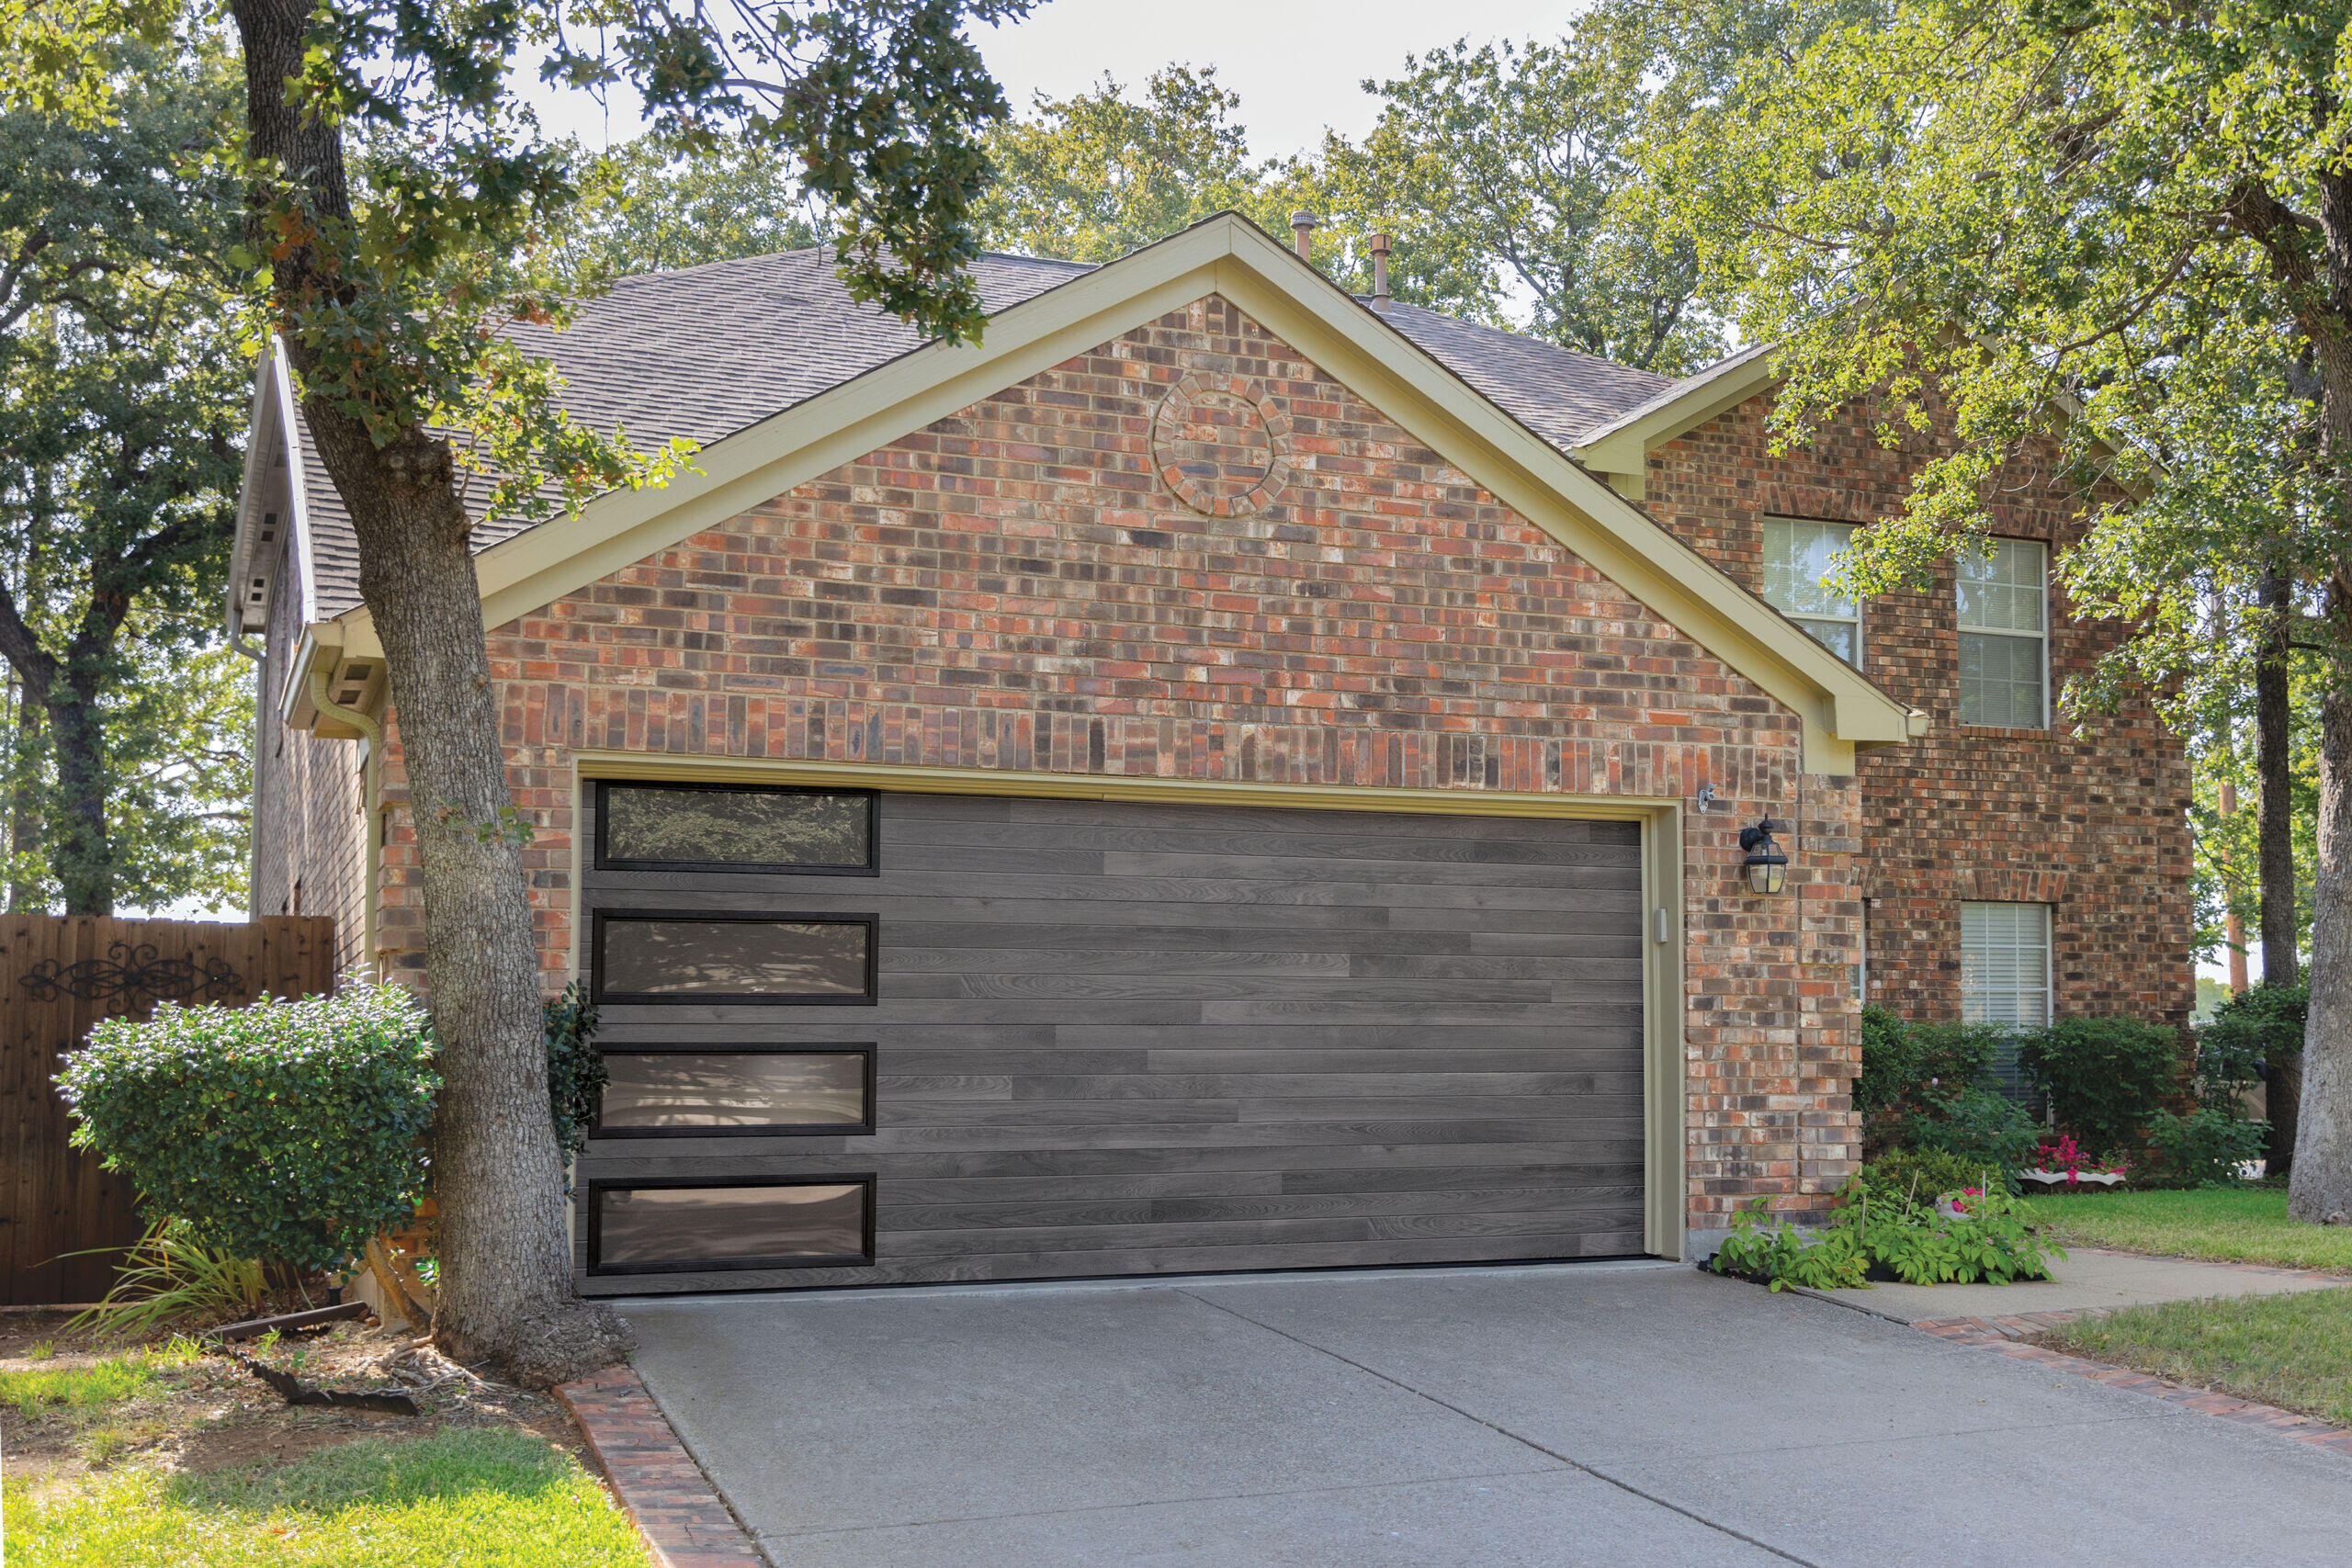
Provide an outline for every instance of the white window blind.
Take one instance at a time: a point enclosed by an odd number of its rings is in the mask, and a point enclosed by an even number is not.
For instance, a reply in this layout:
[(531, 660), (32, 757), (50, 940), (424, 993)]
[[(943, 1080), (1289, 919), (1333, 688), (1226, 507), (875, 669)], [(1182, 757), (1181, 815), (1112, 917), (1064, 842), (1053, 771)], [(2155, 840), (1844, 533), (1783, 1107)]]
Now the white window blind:
[(1849, 547), (1855, 525), (1833, 523), (1769, 518), (1764, 521), (1763, 597), (1843, 660), (1860, 665), (1861, 646), (1860, 608), (1858, 602), (1839, 595), (1825, 584), (1835, 555)]
[(2046, 728), (2046, 550), (2039, 541), (1990, 540), (1990, 554), (1983, 558), (1963, 547), (1958, 564), (1958, 600), (1960, 720), (1963, 725), (2033, 728)]
[(1962, 1014), (1963, 1021), (2037, 1029), (2049, 1023), (2051, 984), (2049, 908), (2044, 904), (1963, 902), (1962, 906)]

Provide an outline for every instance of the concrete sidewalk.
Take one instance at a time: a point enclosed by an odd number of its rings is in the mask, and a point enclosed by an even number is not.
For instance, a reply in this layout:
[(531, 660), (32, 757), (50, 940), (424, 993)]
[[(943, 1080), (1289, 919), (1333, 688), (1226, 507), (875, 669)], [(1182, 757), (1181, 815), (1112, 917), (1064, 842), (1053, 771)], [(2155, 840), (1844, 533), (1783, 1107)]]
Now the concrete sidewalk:
[(1984, 1284), (1918, 1286), (1885, 1282), (1864, 1289), (1807, 1291), (1804, 1293), (1905, 1323), (1960, 1317), (1991, 1317), (2050, 1312), (2103, 1311), (2121, 1306), (2215, 1297), (2277, 1294), (2352, 1286), (2352, 1279), (2301, 1271), (2107, 1251), (2077, 1247), (2052, 1266), (2053, 1280), (2001, 1285)]
[(644, 1342), (638, 1367), (680, 1433), (774, 1562), (797, 1568), (1227, 1565), (1237, 1568), (1814, 1564), (2011, 1568), (2058, 1562), (2341, 1564), (2352, 1540), (2352, 1462), (2256, 1427), (1931, 1337), (1881, 1318), (1674, 1266), (1630, 1264), (621, 1303)]

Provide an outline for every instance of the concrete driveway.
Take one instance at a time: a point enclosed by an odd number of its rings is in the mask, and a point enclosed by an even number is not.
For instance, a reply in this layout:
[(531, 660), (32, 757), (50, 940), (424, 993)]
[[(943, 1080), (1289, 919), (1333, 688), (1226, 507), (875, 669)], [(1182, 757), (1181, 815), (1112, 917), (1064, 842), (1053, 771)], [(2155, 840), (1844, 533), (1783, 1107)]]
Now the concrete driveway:
[(643, 1342), (639, 1369), (687, 1444), (779, 1568), (1210, 1564), (1408, 1568), (1519, 1565), (1981, 1564), (2342, 1564), (2352, 1561), (2352, 1461), (2160, 1401), (1939, 1340), (1883, 1319), (1662, 1264), (1577, 1264), (1514, 1269), (621, 1303)]

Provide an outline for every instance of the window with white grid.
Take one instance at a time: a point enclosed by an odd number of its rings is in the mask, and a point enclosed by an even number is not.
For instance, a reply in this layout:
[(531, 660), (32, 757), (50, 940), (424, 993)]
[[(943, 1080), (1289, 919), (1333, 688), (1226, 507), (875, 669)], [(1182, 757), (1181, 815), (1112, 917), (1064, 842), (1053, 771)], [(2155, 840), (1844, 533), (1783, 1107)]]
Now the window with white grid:
[(2044, 904), (1963, 902), (1962, 906), (1962, 1014), (1963, 1021), (2040, 1029), (2049, 1022), (2051, 974), (2049, 909)]
[(1963, 547), (1958, 564), (1958, 598), (1960, 722), (1965, 726), (2046, 728), (2046, 547), (2035, 540), (1989, 540), (1989, 554), (1982, 556)]
[(1769, 518), (1764, 521), (1762, 597), (1846, 661), (1860, 665), (1861, 644), (1859, 602), (1840, 595), (1826, 585), (1835, 555), (1849, 547), (1854, 525)]

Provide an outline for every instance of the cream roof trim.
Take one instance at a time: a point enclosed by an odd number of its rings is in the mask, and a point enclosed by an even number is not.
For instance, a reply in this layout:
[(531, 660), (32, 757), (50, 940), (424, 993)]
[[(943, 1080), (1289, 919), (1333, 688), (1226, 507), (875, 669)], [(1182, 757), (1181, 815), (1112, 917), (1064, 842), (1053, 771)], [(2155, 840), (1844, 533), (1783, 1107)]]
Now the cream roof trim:
[(1648, 402), (1585, 435), (1572, 450), (1589, 467), (1606, 473), (1642, 474), (1647, 452), (1766, 389), (1774, 379), (1770, 366), (1770, 345), (1760, 345), (1725, 358), (1671, 387)]
[[(703, 448), (699, 469), (662, 490), (613, 492), (492, 547), (476, 557), (486, 626), (504, 624), (1208, 293), (1218, 293), (1363, 396), (1591, 566), (1804, 718), (1808, 771), (1850, 773), (1855, 748), (1903, 742), (1918, 731), (1913, 714), (1572, 460), (1510, 416), (1292, 253), (1236, 215), (1225, 213), (990, 317), (982, 346), (932, 343)], [(364, 606), (321, 627), (319, 638), (357, 654), (381, 651)]]

